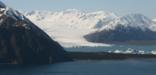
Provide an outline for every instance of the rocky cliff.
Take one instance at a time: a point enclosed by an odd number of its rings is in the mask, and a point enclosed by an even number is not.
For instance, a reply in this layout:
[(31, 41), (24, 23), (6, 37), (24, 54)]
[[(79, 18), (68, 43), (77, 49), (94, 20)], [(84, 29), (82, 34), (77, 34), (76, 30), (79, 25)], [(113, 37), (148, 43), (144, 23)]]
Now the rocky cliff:
[(29, 20), (24, 16), (17, 11), (13, 9), (8, 7), (4, 4), (1, 1), (0, 4), (0, 63), (11, 63), (30, 64), (44, 64), (60, 62), (71, 60), (67, 57), (67, 52), (63, 50), (65, 49), (58, 44), (58, 43), (53, 40), (43, 31), (35, 25)]

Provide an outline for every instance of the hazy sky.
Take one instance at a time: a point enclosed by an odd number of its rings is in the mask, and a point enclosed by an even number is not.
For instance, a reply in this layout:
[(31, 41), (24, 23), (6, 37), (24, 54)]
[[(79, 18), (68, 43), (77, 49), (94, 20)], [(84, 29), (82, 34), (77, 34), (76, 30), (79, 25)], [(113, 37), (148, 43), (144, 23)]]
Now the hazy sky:
[(50, 10), (55, 11), (67, 9), (75, 8), (75, 9), (91, 11), (95, 11), (99, 10), (110, 11), (114, 12), (120, 15), (122, 15), (130, 13), (141, 13), (147, 16), (152, 18), (156, 17), (156, 0), (1, 0), (4, 2), (8, 5), (14, 8), (21, 10)]

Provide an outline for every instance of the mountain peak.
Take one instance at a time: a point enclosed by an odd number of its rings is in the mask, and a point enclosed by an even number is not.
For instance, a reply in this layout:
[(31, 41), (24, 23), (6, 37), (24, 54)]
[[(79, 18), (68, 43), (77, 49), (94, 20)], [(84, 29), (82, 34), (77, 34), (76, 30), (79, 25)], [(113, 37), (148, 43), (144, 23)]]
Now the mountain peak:
[(103, 30), (110, 30), (114, 29), (119, 26), (126, 27), (138, 28), (143, 30), (147, 29), (151, 29), (154, 30), (151, 28), (155, 27), (155, 24), (152, 20), (141, 14), (130, 14), (116, 18), (112, 21), (107, 24), (105, 24), (107, 25), (100, 29)]
[(130, 14), (129, 14), (122, 17), (120, 18), (126, 20), (129, 22), (135, 22), (144, 23), (149, 24), (147, 23), (151, 22), (151, 20), (145, 16), (141, 14), (136, 13)]
[(72, 8), (74, 9), (67, 9), (64, 11), (71, 12), (80, 12), (80, 10), (76, 9)]
[(85, 36), (84, 37), (90, 42), (102, 43), (117, 44), (156, 44), (156, 35), (155, 37), (156, 33), (156, 26), (155, 22), (154, 22), (146, 17), (146, 16), (139, 14), (130, 14), (120, 17), (117, 18), (112, 21), (99, 30)]
[[(1, 20), (0, 25), (5, 21), (5, 18), (12, 18), (14, 20), (19, 22), (19, 23), (26, 19), (27, 18), (23, 17), (25, 16), (18, 12), (18, 11), (6, 6), (3, 2), (0, 2), (0, 17), (3, 17), (1, 18), (0, 19)], [(27, 25), (24, 23), (25, 24), (19, 25), (25, 28), (29, 28), (28, 25)], [(15, 27), (18, 25), (16, 25), (10, 24), (9, 26), (13, 25), (11, 26)]]
[[(39, 28), (33, 23), (31, 21), (21, 14), (16, 10), (13, 9), (6, 6), (5, 5), (4, 3), (0, 2), (0, 23), (0, 59), (0, 63), (8, 63), (33, 64), (44, 64), (60, 62), (67, 61), (68, 59), (69, 58), (65, 55), (67, 54), (66, 52), (60, 44), (56, 42), (52, 39), (43, 31)], [(28, 27), (30, 28), (27, 28)]]

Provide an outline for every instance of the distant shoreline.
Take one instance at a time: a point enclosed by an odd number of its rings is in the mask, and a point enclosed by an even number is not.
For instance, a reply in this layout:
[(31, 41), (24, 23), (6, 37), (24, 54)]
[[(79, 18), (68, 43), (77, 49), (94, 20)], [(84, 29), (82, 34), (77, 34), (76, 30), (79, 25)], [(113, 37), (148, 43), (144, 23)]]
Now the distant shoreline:
[(75, 60), (119, 60), (134, 59), (156, 59), (156, 55), (152, 54), (136, 54), (126, 53), (128, 54), (122, 53), (116, 53), (102, 52), (67, 52), (69, 53), (69, 57), (70, 57)]

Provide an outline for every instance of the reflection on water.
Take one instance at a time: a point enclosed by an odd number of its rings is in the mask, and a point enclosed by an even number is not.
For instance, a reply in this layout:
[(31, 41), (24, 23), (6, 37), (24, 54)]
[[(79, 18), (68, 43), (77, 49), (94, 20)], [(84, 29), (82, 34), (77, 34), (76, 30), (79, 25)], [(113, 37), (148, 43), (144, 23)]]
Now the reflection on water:
[(69, 62), (56, 64), (48, 65), (15, 65), (0, 65), (0, 74), (3, 75), (155, 75), (156, 73), (156, 60), (145, 60), (141, 59), (143, 60), (129, 60), (113, 61), (114, 60), (106, 61), (81, 61)]

